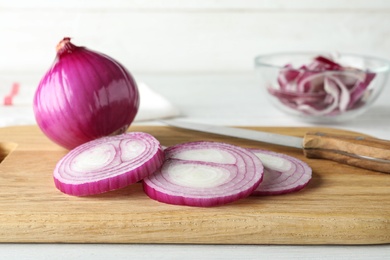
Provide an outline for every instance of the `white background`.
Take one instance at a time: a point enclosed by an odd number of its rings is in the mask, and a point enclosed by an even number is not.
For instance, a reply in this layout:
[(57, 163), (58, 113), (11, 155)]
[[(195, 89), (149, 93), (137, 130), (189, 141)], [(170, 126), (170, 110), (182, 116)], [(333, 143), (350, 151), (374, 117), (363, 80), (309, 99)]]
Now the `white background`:
[(54, 59), (56, 44), (65, 36), (73, 37), (73, 42), (105, 53), (118, 59), (133, 72), (224, 72), (249, 71), (253, 69), (253, 59), (255, 55), (281, 51), (314, 50), (358, 53), (377, 56), (390, 59), (390, 0), (326, 0), (322, 1), (302, 0), (283, 1), (279, 0), (153, 0), (146, 1), (136, 0), (76, 0), (60, 1), (38, 0), (33, 1), (21, 0), (0, 0), (0, 71), (45, 71)]

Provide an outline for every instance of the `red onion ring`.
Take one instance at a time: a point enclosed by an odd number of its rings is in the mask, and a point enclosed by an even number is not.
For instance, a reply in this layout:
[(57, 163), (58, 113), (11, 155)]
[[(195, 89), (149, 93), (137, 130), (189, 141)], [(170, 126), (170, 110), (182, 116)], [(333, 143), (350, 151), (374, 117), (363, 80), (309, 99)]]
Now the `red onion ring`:
[(261, 159), (264, 166), (264, 176), (263, 180), (252, 194), (253, 195), (276, 195), (289, 193), (303, 189), (308, 184), (312, 177), (312, 169), (304, 162), (294, 157), (279, 153), (258, 149), (248, 149)]
[(232, 202), (250, 195), (259, 184), (263, 177), (263, 166), (259, 158), (251, 152), (243, 148), (224, 143), (210, 142), (190, 142), (168, 147), (165, 151), (166, 160), (161, 168), (156, 172), (144, 179), (143, 184), (145, 193), (151, 198), (158, 201), (170, 204), (204, 207), (215, 206)]
[(161, 147), (159, 142), (152, 136), (146, 133), (138, 132), (133, 132), (114, 136), (100, 138), (83, 144), (72, 150), (59, 161), (56, 166), (53, 174), (55, 185), (62, 192), (70, 195), (83, 196), (98, 194), (122, 188), (141, 180), (158, 169), (164, 161), (164, 152)]

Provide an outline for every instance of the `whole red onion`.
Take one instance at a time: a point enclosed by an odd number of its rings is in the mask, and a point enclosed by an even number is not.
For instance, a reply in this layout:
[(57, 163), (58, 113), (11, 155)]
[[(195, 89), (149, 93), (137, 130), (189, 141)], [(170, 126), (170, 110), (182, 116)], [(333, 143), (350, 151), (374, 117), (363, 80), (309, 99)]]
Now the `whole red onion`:
[(84, 47), (76, 46), (70, 42), (70, 38), (64, 38), (57, 46), (57, 56), (54, 63), (41, 80), (35, 93), (33, 107), (36, 120), (38, 125), (46, 136), (56, 143), (68, 149), (73, 148), (91, 140), (106, 136), (124, 133), (133, 121), (138, 111), (139, 105), (139, 93), (135, 80), (127, 69), (118, 62), (107, 55), (90, 50)]

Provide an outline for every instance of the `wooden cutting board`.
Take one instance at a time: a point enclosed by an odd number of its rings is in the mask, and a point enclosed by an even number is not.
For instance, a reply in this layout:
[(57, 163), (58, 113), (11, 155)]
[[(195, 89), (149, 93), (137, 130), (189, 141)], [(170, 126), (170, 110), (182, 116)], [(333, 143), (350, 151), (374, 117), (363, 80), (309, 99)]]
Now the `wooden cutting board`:
[[(211, 208), (198, 208), (163, 204), (148, 198), (144, 193), (139, 183), (117, 191), (90, 197), (74, 197), (63, 194), (54, 187), (52, 173), (56, 163), (67, 151), (52, 143), (34, 126), (4, 128), (0, 129), (0, 154), (2, 161), (0, 165), (0, 242), (79, 243), (181, 243), (204, 244), (381, 244), (390, 243), (390, 175), (356, 168), (329, 161), (314, 159), (305, 159), (300, 150), (233, 138), (168, 127), (150, 126), (132, 126), (129, 131), (143, 131), (154, 135), (165, 146), (187, 141), (204, 140), (222, 141), (246, 147), (256, 147), (289, 154), (307, 162), (313, 168), (313, 178), (309, 185), (301, 191), (285, 195), (261, 197), (250, 197), (227, 205)], [(309, 130), (318, 130), (311, 128), (263, 128), (259, 127), (254, 129), (299, 136)], [(332, 129), (317, 129), (323, 131), (342, 132)]]

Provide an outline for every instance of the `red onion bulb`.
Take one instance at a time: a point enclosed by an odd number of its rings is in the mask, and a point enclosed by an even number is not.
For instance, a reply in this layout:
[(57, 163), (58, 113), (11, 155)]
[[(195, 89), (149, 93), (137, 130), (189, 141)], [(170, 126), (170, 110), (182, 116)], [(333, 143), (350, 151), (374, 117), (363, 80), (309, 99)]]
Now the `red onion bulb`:
[(35, 93), (33, 107), (36, 120), (38, 125), (46, 136), (56, 143), (68, 149), (72, 149), (86, 142), (105, 136), (124, 133), (133, 121), (138, 111), (139, 105), (139, 93), (135, 80), (127, 69), (118, 62), (107, 55), (90, 50), (84, 47), (76, 46), (70, 42), (70, 38), (65, 38), (57, 45), (57, 55), (53, 65), (42, 78)]

